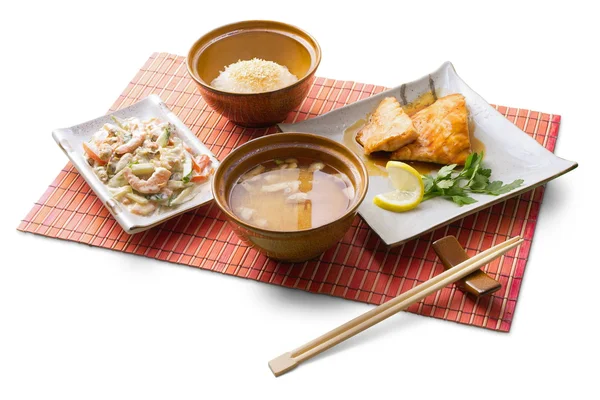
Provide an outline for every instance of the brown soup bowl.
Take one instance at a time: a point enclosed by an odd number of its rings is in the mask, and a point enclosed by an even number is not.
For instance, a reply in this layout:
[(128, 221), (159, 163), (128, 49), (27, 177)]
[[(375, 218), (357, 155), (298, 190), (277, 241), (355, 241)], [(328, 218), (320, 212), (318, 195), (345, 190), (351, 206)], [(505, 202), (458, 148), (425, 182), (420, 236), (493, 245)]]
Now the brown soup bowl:
[[(368, 175), (365, 165), (357, 155), (342, 144), (321, 136), (304, 133), (279, 133), (265, 136), (252, 140), (234, 150), (222, 161), (215, 174), (212, 186), (215, 202), (228, 219), (237, 235), (247, 244), (256, 248), (271, 258), (291, 262), (305, 261), (316, 257), (337, 243), (349, 229), (367, 192), (368, 186)], [(333, 167), (347, 176), (355, 189), (355, 195), (344, 214), (335, 220), (323, 225), (307, 229), (292, 231), (271, 230), (255, 226), (244, 221), (233, 212), (230, 205), (230, 196), (233, 186), (245, 172), (258, 165), (277, 158), (288, 158), (299, 157), (319, 160)]]
[[(261, 127), (273, 125), (284, 120), (289, 112), (298, 107), (307, 95), (313, 81), (315, 72), (321, 60), (321, 50), (315, 39), (308, 33), (296, 27), (281, 22), (254, 20), (234, 23), (212, 30), (196, 41), (189, 51), (187, 58), (188, 73), (195, 82), (204, 100), (216, 111), (238, 125), (249, 127)], [(224, 91), (213, 88), (209, 85), (225, 67), (240, 60), (249, 60), (255, 57), (277, 63), (288, 68), (299, 80), (293, 84), (274, 91), (258, 93), (237, 93)]]

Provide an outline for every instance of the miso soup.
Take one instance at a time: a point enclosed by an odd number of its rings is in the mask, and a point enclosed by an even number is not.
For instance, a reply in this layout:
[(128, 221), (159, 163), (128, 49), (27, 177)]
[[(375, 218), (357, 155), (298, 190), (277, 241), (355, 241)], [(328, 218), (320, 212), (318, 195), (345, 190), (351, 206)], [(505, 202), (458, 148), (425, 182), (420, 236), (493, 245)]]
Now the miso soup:
[(355, 194), (354, 188), (348, 177), (331, 166), (320, 161), (306, 158), (290, 158), (286, 159), (275, 159), (259, 165), (244, 173), (232, 188), (229, 203), (234, 213), (242, 220), (252, 225), (270, 230), (291, 231), (313, 228), (332, 222), (346, 212)]

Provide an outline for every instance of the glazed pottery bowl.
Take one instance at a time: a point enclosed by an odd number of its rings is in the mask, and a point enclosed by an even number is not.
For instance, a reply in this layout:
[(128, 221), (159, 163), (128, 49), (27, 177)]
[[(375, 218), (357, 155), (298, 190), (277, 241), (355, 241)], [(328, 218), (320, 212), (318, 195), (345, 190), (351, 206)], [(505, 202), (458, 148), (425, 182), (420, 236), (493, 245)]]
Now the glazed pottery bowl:
[[(321, 60), (321, 50), (315, 39), (308, 33), (296, 27), (281, 22), (254, 20), (234, 23), (210, 31), (195, 42), (189, 51), (187, 61), (188, 72), (196, 84), (204, 100), (216, 111), (238, 125), (250, 127), (260, 127), (269, 126), (284, 120), (289, 112), (298, 107), (307, 95), (314, 78), (315, 72)], [(234, 93), (215, 89), (209, 85), (227, 66), (240, 60), (249, 60), (255, 57), (277, 63), (288, 68), (299, 80), (293, 84), (277, 90), (258, 93)]]
[[(213, 181), (213, 193), (216, 203), (232, 225), (235, 232), (245, 243), (256, 248), (272, 258), (292, 262), (304, 261), (316, 257), (335, 244), (341, 239), (350, 227), (360, 204), (363, 200), (368, 188), (368, 177), (366, 167), (357, 155), (343, 145), (324, 137), (305, 133), (281, 133), (264, 136), (250, 141), (234, 150), (222, 161), (215, 174)], [(233, 186), (246, 171), (258, 165), (277, 158), (288, 158), (297, 157), (319, 160), (333, 167), (347, 176), (355, 189), (355, 194), (345, 213), (332, 222), (312, 228), (293, 231), (279, 231), (262, 228), (250, 224), (236, 216), (230, 205), (230, 196)]]

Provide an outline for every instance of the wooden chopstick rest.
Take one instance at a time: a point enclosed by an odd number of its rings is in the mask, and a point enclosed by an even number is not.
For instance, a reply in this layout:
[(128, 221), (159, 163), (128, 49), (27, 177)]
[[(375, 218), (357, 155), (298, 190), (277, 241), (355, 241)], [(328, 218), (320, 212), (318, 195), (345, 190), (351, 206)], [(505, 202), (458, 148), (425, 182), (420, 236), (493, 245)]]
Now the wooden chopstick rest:
[[(447, 236), (436, 241), (432, 245), (434, 250), (442, 262), (446, 270), (447, 270), (469, 259), (469, 257), (463, 247), (462, 247), (455, 236)], [(477, 297), (490, 294), (500, 289), (502, 284), (480, 270), (472, 273), (455, 283), (458, 288)]]

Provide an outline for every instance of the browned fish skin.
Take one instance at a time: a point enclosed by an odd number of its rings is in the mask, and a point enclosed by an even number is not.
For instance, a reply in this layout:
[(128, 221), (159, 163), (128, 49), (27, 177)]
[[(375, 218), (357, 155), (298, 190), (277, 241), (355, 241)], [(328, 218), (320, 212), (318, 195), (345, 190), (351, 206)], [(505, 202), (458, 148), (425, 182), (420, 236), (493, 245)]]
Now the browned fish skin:
[(413, 142), (393, 152), (391, 156), (392, 160), (431, 162), (441, 164), (456, 164), (463, 165), (471, 151), (468, 123), (468, 113), (464, 96), (460, 94), (453, 94), (438, 99), (435, 103), (413, 115), (412, 120), (419, 137)]
[(370, 154), (377, 151), (386, 151), (390, 152), (398, 149), (416, 140), (417, 133), (410, 118), (404, 111), (395, 97), (387, 97), (379, 104), (377, 108), (361, 131), (357, 134), (357, 141), (363, 145), (365, 154)]

